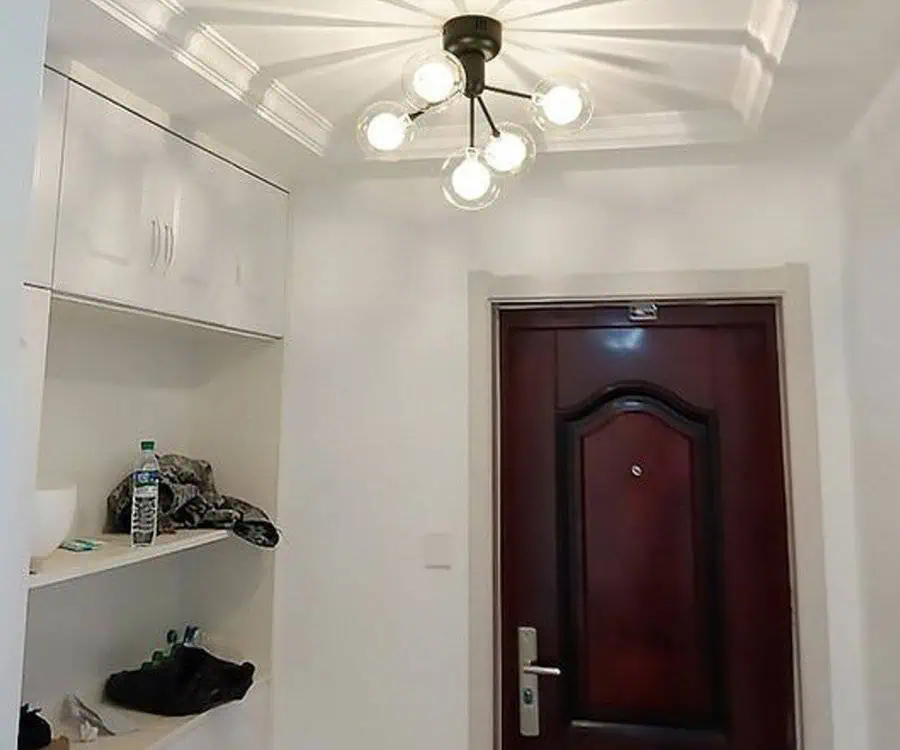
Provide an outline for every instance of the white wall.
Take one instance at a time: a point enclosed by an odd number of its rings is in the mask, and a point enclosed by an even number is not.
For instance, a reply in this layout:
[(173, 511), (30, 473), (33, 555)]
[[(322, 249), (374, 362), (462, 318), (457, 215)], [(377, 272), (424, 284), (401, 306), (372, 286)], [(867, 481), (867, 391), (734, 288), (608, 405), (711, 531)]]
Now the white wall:
[[(836, 749), (865, 749), (849, 410), (842, 330), (841, 209), (834, 171), (812, 163), (780, 166), (702, 166), (534, 173), (499, 205), (477, 216), (452, 211), (442, 200), (437, 177), (337, 182), (296, 193), (294, 291), (287, 353), (280, 519), (288, 538), (278, 562), (276, 625), (276, 749), (342, 750), (362, 746), (387, 750), (463, 750), (467, 744), (467, 355), (467, 271), (481, 268), (500, 274), (555, 274), (762, 267), (797, 261), (810, 264), (818, 388)], [(423, 569), (422, 536), (430, 532), (452, 532), (457, 563), (450, 572)]]
[(30, 0), (26, 2), (0, 2), (0, 96), (4, 114), (0, 128), (0, 236), (4, 245), (0, 257), (0, 374), (0, 528), (16, 530), (20, 533), (7, 534), (0, 548), (0, 674), (0, 747), (14, 747), (17, 732), (19, 695), (24, 633), (25, 595), (23, 585), (26, 566), (26, 534), (25, 497), (19, 424), (24, 417), (22, 400), (18, 396), (22, 388), (15, 375), (19, 360), (20, 286), (24, 271), (26, 225), (30, 200), (46, 31), (47, 0)]
[(894, 750), (900, 731), (900, 525), (900, 460), (900, 398), (895, 388), (900, 381), (900, 335), (897, 328), (897, 290), (900, 279), (900, 69), (853, 133), (846, 155), (844, 180), (847, 204), (846, 285), (848, 346), (853, 402), (854, 439), (865, 636), (867, 651), (867, 695), (870, 706), (872, 750)]

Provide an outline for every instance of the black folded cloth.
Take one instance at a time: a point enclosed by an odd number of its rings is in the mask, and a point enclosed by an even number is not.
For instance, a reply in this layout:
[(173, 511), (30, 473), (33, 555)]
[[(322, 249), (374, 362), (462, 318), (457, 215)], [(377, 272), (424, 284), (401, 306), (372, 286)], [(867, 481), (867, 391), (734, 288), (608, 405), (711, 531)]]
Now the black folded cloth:
[(179, 646), (167, 657), (161, 661), (145, 664), (141, 669), (116, 673), (108, 678), (104, 690), (106, 700), (121, 707), (146, 713), (174, 717), (200, 714), (227, 703), (243, 699), (252, 685), (255, 668), (253, 664), (245, 663), (240, 665), (220, 659), (201, 648)]
[(27, 704), (21, 707), (20, 714), (18, 734), (17, 750), (40, 750), (49, 746), (52, 741), (51, 727), (45, 719), (39, 713), (40, 709), (33, 709)]

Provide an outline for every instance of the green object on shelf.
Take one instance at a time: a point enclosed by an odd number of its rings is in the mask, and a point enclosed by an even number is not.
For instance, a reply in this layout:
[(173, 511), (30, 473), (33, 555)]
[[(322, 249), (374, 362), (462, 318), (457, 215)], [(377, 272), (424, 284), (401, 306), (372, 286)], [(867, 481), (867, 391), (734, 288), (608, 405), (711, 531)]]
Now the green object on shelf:
[(95, 551), (103, 547), (103, 542), (97, 540), (82, 538), (74, 538), (76, 539), (66, 540), (60, 545), (62, 549), (72, 552), (86, 552)]

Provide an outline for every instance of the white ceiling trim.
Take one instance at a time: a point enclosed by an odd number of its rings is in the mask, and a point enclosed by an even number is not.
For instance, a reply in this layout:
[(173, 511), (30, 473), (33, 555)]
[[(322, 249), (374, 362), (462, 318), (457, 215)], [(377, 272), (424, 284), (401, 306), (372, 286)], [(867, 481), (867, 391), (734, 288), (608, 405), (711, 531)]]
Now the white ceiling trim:
[(774, 76), (770, 66), (749, 48), (745, 46), (741, 51), (738, 73), (735, 83), (732, 96), (732, 104), (743, 119), (748, 130), (755, 131), (759, 126), (774, 84)]
[(798, 0), (755, 0), (748, 25), (748, 33), (761, 44), (765, 54), (771, 57), (779, 64), (782, 58), (799, 9)]
[(747, 27), (748, 41), (741, 51), (739, 66), (732, 95), (732, 105), (743, 118), (747, 127), (751, 132), (756, 131), (759, 127), (774, 85), (776, 71), (781, 61), (799, 10), (798, 0), (755, 0)]
[[(719, 111), (674, 111), (605, 116), (593, 118), (591, 128), (542, 144), (542, 152), (561, 153), (575, 151), (598, 151), (679, 146), (687, 144), (716, 143), (740, 141), (746, 137), (747, 131), (742, 118), (732, 110), (725, 108)], [(467, 134), (465, 126), (431, 126), (402, 151), (391, 155), (370, 157), (370, 161), (402, 161), (444, 158), (462, 149), (466, 143)]]
[(90, 0), (93, 4), (133, 31), (170, 52), (177, 60), (233, 98), (238, 100), (255, 110), (258, 115), (318, 155), (324, 154), (333, 125), (323, 116), (279, 82), (272, 81), (261, 91), (256, 90), (255, 79), (260, 70), (256, 63), (206, 24), (190, 30), (181, 38), (170, 31), (185, 12), (183, 7), (174, 0)]
[[(744, 139), (758, 128), (774, 84), (774, 74), (781, 59), (798, 12), (798, 0), (754, 0), (746, 29), (748, 41), (742, 50), (730, 102), (725, 103), (722, 111), (678, 111), (595, 118), (587, 131), (545, 144), (548, 151), (598, 150), (696, 144)], [(92, 3), (137, 33), (168, 50), (180, 62), (256, 112), (261, 117), (318, 155), (324, 156), (333, 128), (332, 122), (276, 79), (259, 80), (260, 66), (205, 23), (176, 33), (185, 9), (177, 0), (91, 0)], [(458, 126), (430, 126), (422, 132), (409, 149), (391, 158), (367, 157), (377, 161), (444, 157), (464, 144), (465, 128)]]

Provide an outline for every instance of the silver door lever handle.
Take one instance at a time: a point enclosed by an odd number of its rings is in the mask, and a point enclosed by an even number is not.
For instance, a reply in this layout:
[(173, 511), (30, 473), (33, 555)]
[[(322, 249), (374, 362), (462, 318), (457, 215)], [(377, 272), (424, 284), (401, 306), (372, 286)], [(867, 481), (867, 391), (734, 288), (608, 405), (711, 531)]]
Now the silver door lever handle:
[(521, 667), (523, 673), (537, 676), (552, 677), (560, 677), (562, 673), (561, 669), (557, 667), (537, 666), (539, 665), (528, 664)]
[(518, 637), (519, 687), (519, 732), (522, 737), (540, 737), (540, 677), (559, 677), (563, 674), (559, 667), (543, 666), (536, 663), (539, 659), (537, 630), (533, 627), (522, 626), (517, 629)]

